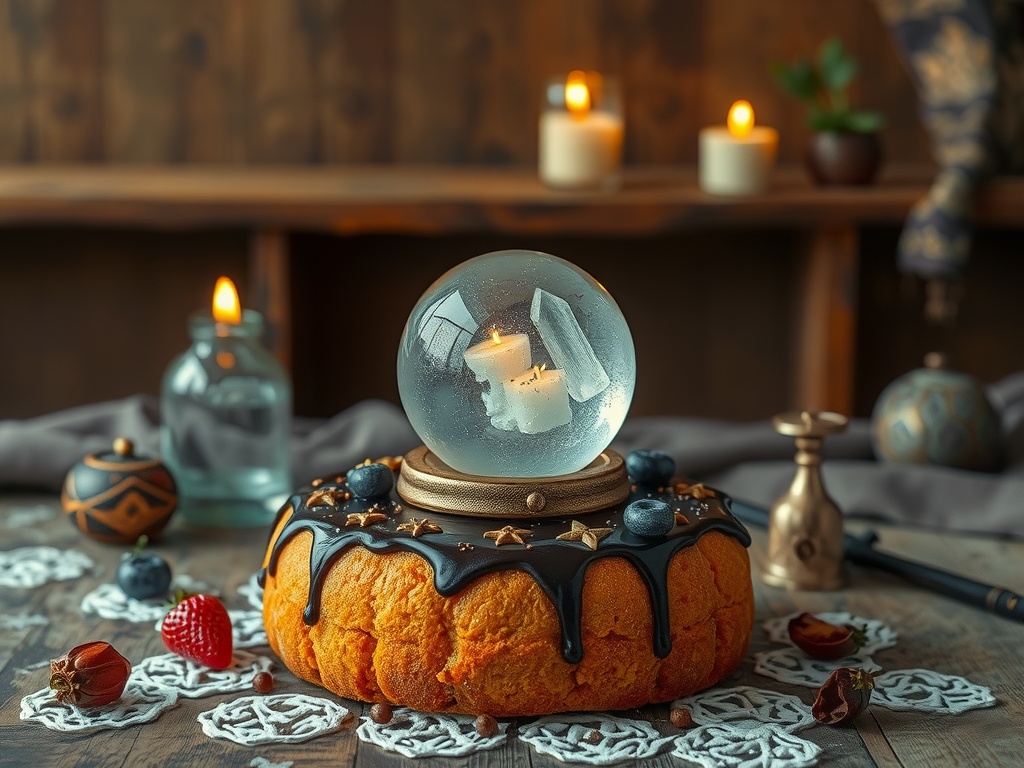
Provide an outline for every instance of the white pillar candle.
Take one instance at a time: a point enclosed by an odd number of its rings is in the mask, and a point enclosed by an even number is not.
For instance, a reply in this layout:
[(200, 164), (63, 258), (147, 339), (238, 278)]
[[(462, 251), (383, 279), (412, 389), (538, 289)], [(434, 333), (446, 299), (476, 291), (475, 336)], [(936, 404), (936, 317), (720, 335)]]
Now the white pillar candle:
[(739, 196), (757, 194), (765, 191), (769, 187), (778, 147), (778, 132), (773, 128), (754, 125), (753, 111), (748, 102), (735, 102), (730, 111), (728, 125), (703, 128), (699, 134), (699, 185), (702, 190), (710, 194)]
[[(581, 72), (572, 72), (563, 86), (559, 85), (548, 88), (562, 97), (562, 103), (549, 103), (541, 115), (539, 126), (539, 176), (544, 183), (554, 187), (571, 188), (587, 188), (614, 187), (619, 184), (624, 130), (622, 117), (613, 109), (618, 105), (610, 98), (606, 105), (591, 105), (591, 91), (587, 84), (587, 75)], [(610, 86), (602, 85), (602, 99), (604, 92)]]
[(569, 401), (568, 391), (563, 380), (562, 372), (558, 370), (545, 370), (536, 367), (518, 376), (504, 382), (504, 387), (510, 413), (515, 420), (519, 431), (528, 434), (537, 434), (570, 423), (572, 416)]
[(502, 336), (496, 330), (492, 330), (492, 337), (468, 348), (464, 354), (465, 363), (475, 375), (478, 382), (488, 383), (489, 388), (480, 393), (493, 426), (506, 430), (515, 429), (515, 423), (509, 414), (503, 383), (532, 365), (530, 342), (527, 334), (513, 334)]

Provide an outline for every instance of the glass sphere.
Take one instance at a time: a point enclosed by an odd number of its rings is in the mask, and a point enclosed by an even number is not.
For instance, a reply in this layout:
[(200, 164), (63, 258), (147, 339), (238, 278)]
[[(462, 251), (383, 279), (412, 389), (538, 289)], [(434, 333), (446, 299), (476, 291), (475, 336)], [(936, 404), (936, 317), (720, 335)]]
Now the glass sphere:
[(401, 339), (397, 367), (400, 397), (410, 422), (426, 446), (447, 465), (469, 475), (501, 477), (537, 477), (567, 474), (584, 468), (608, 446), (623, 423), (631, 402), (635, 381), (635, 352), (628, 326), (614, 299), (590, 275), (562, 259), (538, 252), (511, 250), (482, 255), (453, 268), (429, 287), (411, 312)]

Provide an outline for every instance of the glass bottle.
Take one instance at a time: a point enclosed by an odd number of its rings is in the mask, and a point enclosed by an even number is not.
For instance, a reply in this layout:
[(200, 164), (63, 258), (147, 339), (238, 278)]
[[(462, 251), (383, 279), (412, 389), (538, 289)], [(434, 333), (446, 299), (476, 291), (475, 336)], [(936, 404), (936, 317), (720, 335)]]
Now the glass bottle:
[(179, 514), (192, 524), (208, 526), (255, 526), (269, 524), (292, 488), (289, 463), (289, 446), (292, 400), (290, 380), (285, 370), (260, 342), (264, 320), (258, 312), (243, 309), (240, 323), (216, 322), (210, 313), (195, 313), (188, 319), (192, 346), (170, 364), (163, 378), (161, 397), (161, 447), (163, 460), (174, 476), (179, 488)]

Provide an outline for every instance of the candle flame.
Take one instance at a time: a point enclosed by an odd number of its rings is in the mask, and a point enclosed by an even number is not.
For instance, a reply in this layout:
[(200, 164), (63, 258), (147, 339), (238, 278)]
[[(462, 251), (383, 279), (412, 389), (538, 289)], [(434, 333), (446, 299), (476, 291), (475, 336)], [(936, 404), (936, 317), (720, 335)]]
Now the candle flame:
[(727, 124), (730, 135), (736, 138), (744, 138), (750, 134), (754, 126), (754, 113), (751, 104), (745, 100), (738, 100), (731, 107), (728, 114)]
[(573, 116), (580, 117), (586, 115), (591, 105), (590, 91), (586, 83), (586, 74), (580, 70), (574, 70), (568, 74), (565, 90), (565, 99), (567, 108)]
[(501, 344), (501, 338), (496, 328), (491, 328), (491, 336), (494, 344)]
[(213, 300), (213, 315), (216, 322), (234, 324), (241, 324), (241, 311), (237, 291), (234, 284), (229, 278), (223, 276), (217, 279)]

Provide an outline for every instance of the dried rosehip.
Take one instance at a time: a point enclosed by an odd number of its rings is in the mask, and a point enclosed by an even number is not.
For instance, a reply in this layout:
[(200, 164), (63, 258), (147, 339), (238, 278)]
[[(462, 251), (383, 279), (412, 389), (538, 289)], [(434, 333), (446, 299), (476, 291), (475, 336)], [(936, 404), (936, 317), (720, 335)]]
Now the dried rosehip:
[(81, 708), (101, 706), (116, 701), (123, 694), (131, 669), (131, 663), (106, 642), (96, 641), (76, 646), (60, 658), (51, 661), (50, 688), (56, 691), (56, 698), (60, 703), (69, 702)]
[(849, 625), (838, 626), (825, 621), (809, 613), (804, 612), (789, 621), (788, 626), (789, 637), (794, 644), (812, 658), (828, 660), (836, 660), (855, 654), (866, 642), (865, 629)]
[(869, 672), (860, 668), (842, 667), (833, 672), (819, 690), (812, 708), (812, 714), (818, 722), (830, 725), (846, 723), (854, 719), (868, 706), (874, 686), (874, 676)]

